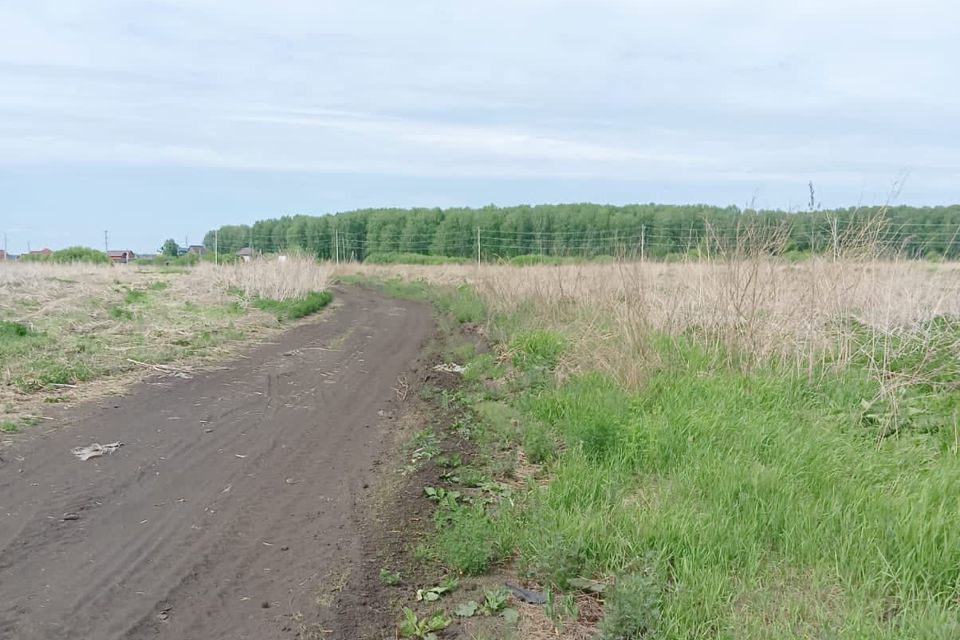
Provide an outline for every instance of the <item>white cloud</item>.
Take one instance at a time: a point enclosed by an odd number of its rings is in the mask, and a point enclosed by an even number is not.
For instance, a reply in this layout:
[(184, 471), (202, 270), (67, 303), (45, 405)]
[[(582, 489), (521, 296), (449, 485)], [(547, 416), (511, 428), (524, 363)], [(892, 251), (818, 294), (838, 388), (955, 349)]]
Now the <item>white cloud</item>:
[(818, 175), (823, 179), (886, 182), (905, 167), (915, 167), (911, 185), (944, 184), (955, 177), (960, 139), (952, 130), (960, 105), (952, 61), (960, 57), (960, 11), (950, 2), (794, 2), (620, 1), (555, 3), (544, 0), (497, 0), (487, 3), (260, 1), (180, 0), (146, 3), (112, 1), (16, 0), (0, 6), (0, 164), (161, 165), (432, 176), (604, 178), (755, 182)]

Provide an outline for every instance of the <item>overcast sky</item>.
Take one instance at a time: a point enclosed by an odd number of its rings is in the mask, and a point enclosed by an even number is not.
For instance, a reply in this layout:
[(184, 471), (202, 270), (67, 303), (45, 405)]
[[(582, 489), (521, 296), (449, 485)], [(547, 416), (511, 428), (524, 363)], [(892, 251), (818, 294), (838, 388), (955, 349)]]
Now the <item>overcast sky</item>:
[(806, 207), (808, 180), (813, 180), (824, 207), (882, 203), (900, 176), (907, 176), (897, 201), (913, 205), (960, 202), (960, 6), (953, 1), (729, 0), (725, 2), (594, 0), (575, 2), (524, 0), (469, 2), (264, 0), (0, 0), (0, 231), (8, 233), (11, 252), (79, 244), (103, 246), (103, 230), (110, 230), (110, 247), (155, 250), (166, 236), (197, 242), (212, 227), (293, 213), (319, 214), (367, 206), (440, 206), (583, 201), (745, 204), (796, 210)]

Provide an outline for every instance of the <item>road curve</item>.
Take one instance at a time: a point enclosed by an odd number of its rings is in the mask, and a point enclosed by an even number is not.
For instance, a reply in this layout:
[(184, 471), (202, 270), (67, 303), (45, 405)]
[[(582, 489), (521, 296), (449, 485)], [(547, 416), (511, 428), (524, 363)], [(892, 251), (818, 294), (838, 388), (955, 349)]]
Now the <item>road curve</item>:
[[(334, 638), (335, 624), (321, 614), (331, 582), (361, 560), (354, 522), (355, 503), (373, 476), (374, 460), (382, 453), (397, 381), (414, 363), (434, 327), (430, 309), (421, 304), (390, 299), (373, 292), (352, 289), (337, 295), (338, 306), (221, 368), (189, 379), (159, 378), (136, 385), (126, 395), (75, 408), (63, 414), (64, 427), (0, 453), (0, 639), (256, 639), (316, 637)], [(84, 463), (69, 453), (78, 445), (123, 441), (117, 453)]]

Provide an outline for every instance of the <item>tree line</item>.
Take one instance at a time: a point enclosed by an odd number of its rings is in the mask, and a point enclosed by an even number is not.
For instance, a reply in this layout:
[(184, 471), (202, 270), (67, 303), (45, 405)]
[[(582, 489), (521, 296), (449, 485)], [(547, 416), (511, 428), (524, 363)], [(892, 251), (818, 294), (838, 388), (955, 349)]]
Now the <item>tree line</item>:
[(297, 250), (330, 260), (363, 260), (386, 254), (412, 254), (470, 259), (497, 260), (529, 255), (592, 258), (600, 256), (644, 256), (655, 258), (756, 248), (778, 254), (801, 254), (837, 251), (856, 245), (904, 256), (951, 259), (960, 257), (960, 205), (929, 207), (896, 206), (877, 209), (852, 208), (798, 212), (770, 211), (700, 205), (637, 204), (618, 206), (595, 204), (550, 205), (470, 208), (365, 209), (321, 216), (296, 215), (262, 220), (252, 225), (226, 225), (207, 233), (203, 242), (209, 250), (229, 255), (247, 246), (263, 254)]

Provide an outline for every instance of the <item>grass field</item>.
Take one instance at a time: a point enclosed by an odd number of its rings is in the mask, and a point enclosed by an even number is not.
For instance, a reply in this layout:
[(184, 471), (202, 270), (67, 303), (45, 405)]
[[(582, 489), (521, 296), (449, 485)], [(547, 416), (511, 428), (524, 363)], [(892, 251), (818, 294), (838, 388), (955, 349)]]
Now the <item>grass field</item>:
[(191, 268), (139, 268), (132, 265), (34, 264), (0, 263), (0, 430), (9, 433), (22, 431), (43, 421), (49, 406), (122, 391), (123, 386), (143, 373), (189, 374), (191, 367), (221, 359), (241, 344), (267, 336), (280, 326), (278, 319), (290, 320), (314, 313), (331, 301), (326, 290), (330, 269), (305, 259), (282, 262), (262, 262), (217, 267), (208, 263)]
[[(960, 638), (960, 309), (960, 271), (951, 265), (823, 259), (791, 264), (748, 258), (717, 263), (553, 266), (364, 266), (359, 271), (400, 295), (428, 297), (463, 323), (477, 324), (495, 346), (493, 354), (450, 353), (465, 366), (466, 387), (447, 401), (461, 404), (465, 415), (453, 431), (469, 436), (478, 452), (471, 467), (451, 475), (449, 490), (472, 491), (498, 480), (511, 489), (484, 493), (484, 499), (445, 499), (439, 507), (437, 537), (426, 554), (465, 574), (506, 573), (548, 589), (559, 598), (548, 608), (524, 608), (520, 637), (610, 638)], [(586, 614), (602, 603), (603, 620)]]
[[(417, 553), (464, 575), (506, 576), (550, 593), (549, 606), (520, 608), (519, 627), (470, 632), (476, 638), (726, 638), (956, 638), (960, 631), (960, 271), (952, 264), (815, 259), (791, 264), (749, 256), (717, 262), (505, 266), (483, 265), (347, 265), (340, 272), (378, 281), (395, 295), (430, 299), (451, 322), (486, 338), (494, 350), (478, 351), (470, 341), (449, 347), (446, 358), (466, 367), (462, 389), (436, 393), (462, 417), (440, 436), (465, 438), (474, 452), (469, 461), (445, 460), (444, 486), (431, 487), (437, 507), (435, 538)], [(184, 375), (327, 305), (330, 268), (305, 259), (183, 269), (37, 264), (0, 265), (0, 432), (14, 433), (42, 424), (49, 406), (117, 392), (142, 374)], [(506, 610), (495, 592), (476, 611)], [(460, 604), (455, 593), (439, 603), (451, 617)]]

